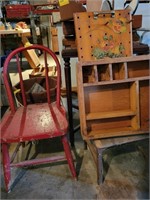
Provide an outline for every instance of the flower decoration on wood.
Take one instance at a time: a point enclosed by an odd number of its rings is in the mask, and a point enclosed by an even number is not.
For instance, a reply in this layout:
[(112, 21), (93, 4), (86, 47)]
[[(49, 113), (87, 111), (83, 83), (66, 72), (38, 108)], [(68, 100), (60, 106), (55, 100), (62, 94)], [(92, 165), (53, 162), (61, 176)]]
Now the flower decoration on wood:
[(116, 57), (122, 57), (124, 54), (125, 47), (124, 46), (122, 43), (118, 43), (116, 42), (118, 41), (114, 40), (112, 35), (107, 36), (106, 32), (102, 39), (98, 39), (97, 44), (98, 42), (98, 45), (94, 47), (92, 51), (92, 55), (97, 59), (101, 59), (105, 57), (115, 58)]

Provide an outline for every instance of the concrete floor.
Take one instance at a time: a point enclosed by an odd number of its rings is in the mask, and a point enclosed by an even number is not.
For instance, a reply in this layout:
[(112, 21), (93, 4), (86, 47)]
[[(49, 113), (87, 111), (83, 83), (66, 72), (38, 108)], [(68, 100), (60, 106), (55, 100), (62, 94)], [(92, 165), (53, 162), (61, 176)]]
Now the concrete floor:
[[(1, 175), (2, 180), (1, 185), (1, 199), (142, 199), (149, 199), (149, 143), (148, 139), (130, 144), (127, 144), (105, 150), (103, 154), (104, 168), (105, 179), (103, 184), (99, 186), (97, 183), (97, 173), (94, 161), (90, 152), (89, 149), (85, 150), (83, 141), (79, 131), (75, 135), (75, 147), (72, 151), (74, 156), (75, 164), (78, 175), (78, 181), (73, 180), (70, 173), (67, 163), (63, 162), (55, 165), (55, 164), (44, 165), (43, 167), (26, 169), (12, 170), (12, 179), (14, 183), (11, 192), (7, 194), (4, 189), (3, 172)], [(40, 156), (44, 156), (49, 153), (53, 154), (53, 150), (62, 153), (62, 146), (56, 141), (52, 143), (51, 141), (43, 141), (43, 142), (33, 146), (38, 150)], [(16, 179), (16, 173), (20, 172)], [(57, 150), (53, 147), (57, 145)]]

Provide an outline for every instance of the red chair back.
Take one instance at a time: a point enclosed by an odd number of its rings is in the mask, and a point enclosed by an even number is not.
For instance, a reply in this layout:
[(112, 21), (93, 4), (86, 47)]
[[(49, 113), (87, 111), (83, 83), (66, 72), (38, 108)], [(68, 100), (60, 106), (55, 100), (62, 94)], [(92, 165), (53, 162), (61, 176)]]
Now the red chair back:
[(14, 64), (14, 58), (16, 63), (18, 73), (19, 75), (19, 81), (21, 92), (22, 98), (22, 102), (23, 106), (27, 107), (27, 100), (26, 93), (24, 85), (24, 79), (22, 73), (23, 72), (22, 67), (22, 57), (21, 55), (25, 52), (29, 50), (33, 50), (41, 52), (43, 56), (44, 63), (41, 64), (45, 67), (45, 74), (44, 79), (45, 77), (46, 89), (47, 101), (50, 105), (51, 101), (51, 97), (50, 90), (51, 92), (51, 87), (48, 74), (49, 70), (49, 59), (55, 63), (56, 71), (57, 71), (56, 82), (56, 101), (58, 108), (60, 105), (60, 97), (61, 77), (61, 70), (59, 61), (56, 55), (53, 51), (48, 48), (44, 46), (38, 45), (30, 45), (32, 46), (24, 47), (20, 47), (15, 50), (9, 54), (4, 64), (3, 72), (4, 82), (6, 88), (7, 96), (8, 94), (8, 99), (11, 111), (14, 112), (16, 111), (16, 104), (14, 96), (12, 89), (12, 86), (10, 80), (9, 71), (11, 68), (11, 60)]

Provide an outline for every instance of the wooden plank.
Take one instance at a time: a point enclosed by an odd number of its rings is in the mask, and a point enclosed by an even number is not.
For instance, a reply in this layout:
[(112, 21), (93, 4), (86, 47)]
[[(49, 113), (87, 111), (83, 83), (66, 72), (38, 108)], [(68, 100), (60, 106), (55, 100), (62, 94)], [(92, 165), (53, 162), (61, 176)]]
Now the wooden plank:
[(128, 73), (127, 62), (124, 62), (124, 72), (125, 76), (124, 74), (124, 79), (127, 79), (128, 77)]
[(139, 105), (139, 82), (138, 81), (134, 82), (131, 86), (130, 91), (130, 97), (131, 109), (135, 111), (136, 113), (136, 114), (131, 120), (131, 126), (135, 129), (137, 130), (140, 129), (140, 120)]
[(97, 158), (97, 153), (96, 146), (93, 144), (92, 144), (91, 140), (88, 140), (86, 141), (92, 155), (94, 159), (94, 161), (96, 165), (97, 168), (98, 159)]
[(86, 140), (91, 139), (95, 139), (108, 138), (120, 136), (128, 136), (132, 135), (145, 134), (149, 133), (148, 129), (147, 131), (145, 130), (139, 130), (139, 131), (132, 129), (134, 128), (129, 127), (125, 127), (123, 128), (119, 128), (104, 130), (100, 130), (88, 132), (88, 135), (83, 135), (84, 139)]
[(100, 119), (111, 118), (119, 117), (128, 116), (135, 116), (137, 112), (132, 110), (117, 110), (119, 111), (104, 112), (90, 113), (86, 115), (86, 120)]
[(116, 84), (127, 83), (137, 81), (146, 81), (150, 79), (150, 77), (148, 76), (143, 77), (131, 78), (119, 80), (105, 81), (103, 81), (95, 83), (84, 83), (83, 86), (86, 87), (91, 87), (95, 86), (108, 85)]
[(148, 130), (146, 129), (150, 130), (150, 80), (146, 80), (148, 81), (140, 81), (139, 84), (139, 95), (140, 111), (140, 121), (141, 129)]
[(86, 132), (87, 135), (87, 133), (85, 128), (86, 126), (85, 110), (84, 95), (83, 86), (82, 88), (83, 79), (82, 72), (82, 68), (78, 62), (77, 64), (77, 69), (76, 73), (77, 81), (78, 97), (79, 107), (79, 113), (80, 117), (82, 120), (80, 122), (81, 128), (81, 132)]
[(95, 82), (98, 82), (98, 74), (97, 67), (98, 66), (94, 65), (94, 70)]
[(113, 80), (113, 76), (112, 69), (112, 64), (109, 64), (109, 68), (110, 80), (111, 82)]
[(144, 135), (145, 134), (141, 135), (136, 135), (128, 136), (118, 137), (108, 138), (96, 140), (93, 140), (94, 145), (95, 143), (96, 148), (106, 148), (111, 147), (117, 145), (123, 144), (135, 141), (139, 141), (141, 140), (148, 139), (149, 137), (149, 135), (148, 134)]
[[(32, 69), (33, 68), (40, 67), (41, 65), (40, 60), (35, 51), (36, 50), (31, 49), (31, 50), (24, 51), (23, 53), (26, 58), (28, 61)], [(26, 44), (31, 45), (33, 44), (30, 44), (29, 39), (28, 41), (27, 37), (22, 37), (22, 43), (24, 46), (28, 45)]]
[(94, 65), (109, 64), (118, 63), (129, 62), (133, 62), (134, 65), (134, 62), (142, 61), (146, 60), (145, 61), (150, 59), (150, 54), (147, 55), (144, 55), (132, 56), (117, 58), (108, 58), (96, 60), (91, 60), (89, 59), (85, 61), (79, 61), (82, 66), (89, 66)]
[(17, 30), (13, 29), (11, 30), (0, 30), (0, 35), (1, 35), (5, 34), (3, 35), (11, 34), (18, 34), (22, 36), (28, 34), (26, 35), (30, 35), (30, 29), (25, 29)]

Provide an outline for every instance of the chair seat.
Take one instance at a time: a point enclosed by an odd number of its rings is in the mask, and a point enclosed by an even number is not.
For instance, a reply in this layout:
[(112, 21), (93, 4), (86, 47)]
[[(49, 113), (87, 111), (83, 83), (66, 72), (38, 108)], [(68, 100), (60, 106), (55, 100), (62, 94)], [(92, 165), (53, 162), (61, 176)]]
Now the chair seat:
[(30, 141), (38, 139), (50, 138), (60, 136), (66, 134), (68, 126), (68, 124), (63, 107), (58, 108), (55, 102), (51, 104), (46, 103), (38, 104), (31, 104), (26, 106), (28, 107), (21, 107), (13, 114), (9, 111), (7, 112), (3, 118), (1, 125), (1, 142), (17, 142)]

